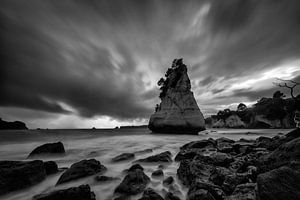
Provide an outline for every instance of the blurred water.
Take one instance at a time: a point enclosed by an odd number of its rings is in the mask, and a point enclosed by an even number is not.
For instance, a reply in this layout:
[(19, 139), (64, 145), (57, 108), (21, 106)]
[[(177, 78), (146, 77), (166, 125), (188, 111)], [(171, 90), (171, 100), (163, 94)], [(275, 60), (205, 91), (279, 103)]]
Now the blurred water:
[[(107, 183), (100, 183), (94, 180), (94, 176), (92, 176), (58, 186), (55, 185), (62, 172), (47, 177), (47, 179), (36, 185), (26, 189), (8, 194), (0, 197), (0, 199), (15, 200), (19, 199), (26, 200), (32, 199), (33, 196), (44, 192), (48, 192), (57, 189), (66, 188), (83, 184), (90, 184), (91, 190), (95, 192), (97, 200), (104, 200), (113, 199), (113, 190), (121, 181), (125, 175), (122, 170), (129, 168), (132, 164), (133, 160), (119, 163), (111, 163), (111, 158), (122, 153), (129, 152), (135, 152), (147, 149), (153, 149), (153, 153), (140, 153), (136, 154), (136, 159), (142, 158), (165, 151), (170, 151), (174, 158), (179, 150), (179, 147), (188, 142), (208, 138), (226, 137), (237, 140), (241, 138), (253, 139), (262, 135), (271, 137), (280, 133), (285, 133), (290, 130), (284, 129), (249, 130), (245, 129), (213, 129), (202, 132), (197, 135), (173, 135), (151, 134), (147, 128), (138, 128), (135, 129), (97, 130), (37, 130), (15, 131), (0, 131), (0, 160), (31, 160), (26, 158), (35, 147), (48, 142), (62, 141), (66, 150), (66, 155), (53, 157), (38, 158), (45, 161), (50, 160), (55, 160), (60, 167), (68, 167), (72, 164), (83, 159), (94, 158), (98, 160), (108, 168), (104, 175), (116, 177), (120, 179)], [(176, 177), (176, 173), (178, 166), (178, 162), (173, 162), (164, 169), (164, 177), (173, 176), (182, 194), (180, 198), (184, 199), (187, 189), (180, 184)], [(162, 179), (155, 179), (151, 178), (151, 182), (148, 186), (153, 188), (161, 194), (169, 189), (162, 185)], [(158, 164), (141, 164), (145, 168), (145, 172), (150, 178), (152, 172), (157, 169)], [(131, 199), (137, 199), (142, 195), (137, 195)]]

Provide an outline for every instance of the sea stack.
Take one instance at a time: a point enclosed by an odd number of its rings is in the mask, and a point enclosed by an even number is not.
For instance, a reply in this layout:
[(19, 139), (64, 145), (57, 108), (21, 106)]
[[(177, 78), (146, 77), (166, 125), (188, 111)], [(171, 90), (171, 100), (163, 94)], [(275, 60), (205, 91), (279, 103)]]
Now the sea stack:
[(200, 110), (195, 99), (192, 91), (191, 90), (191, 85), (190, 80), (187, 73), (187, 67), (183, 63), (182, 59), (175, 59), (173, 62), (172, 67), (168, 69), (165, 75), (165, 78), (161, 78), (158, 82), (161, 91), (160, 95), (161, 103), (156, 105), (155, 113), (151, 115), (148, 127), (152, 132), (157, 133), (184, 134), (196, 134), (200, 131), (205, 130), (205, 124), (203, 115)]

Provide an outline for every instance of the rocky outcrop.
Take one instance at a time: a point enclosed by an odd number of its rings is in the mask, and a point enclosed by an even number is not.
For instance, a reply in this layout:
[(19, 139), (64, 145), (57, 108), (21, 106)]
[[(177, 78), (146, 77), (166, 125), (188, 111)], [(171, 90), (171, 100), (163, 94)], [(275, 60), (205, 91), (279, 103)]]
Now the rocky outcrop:
[(0, 118), (0, 130), (7, 130), (11, 129), (12, 130), (24, 130), (29, 129), (27, 128), (25, 123), (20, 121), (9, 122), (5, 121)]
[(180, 162), (177, 172), (178, 179), (189, 188), (187, 196), (189, 200), (197, 199), (226, 200), (263, 200), (271, 200), (295, 199), (299, 198), (300, 172), (300, 129), (296, 129), (283, 136), (277, 136), (273, 138), (264, 137), (260, 137), (255, 140), (248, 140), (242, 139), (238, 141), (234, 141), (226, 138), (220, 138), (216, 140), (211, 139), (198, 141), (190, 142), (182, 146), (175, 159)]
[(270, 171), (263, 174), (260, 174), (257, 178), (258, 194), (260, 199), (263, 200), (272, 200), (299, 199), (300, 195), (300, 172), (298, 171), (292, 170), (291, 168), (287, 167), (281, 167), (281, 168)]
[(0, 195), (3, 194), (25, 188), (31, 186), (40, 182), (45, 179), (47, 174), (45, 168), (43, 161), (37, 160), (33, 161), (26, 162), (20, 161), (0, 161)]
[(186, 134), (196, 134), (200, 131), (205, 130), (204, 118), (198, 106), (193, 94), (191, 90), (191, 86), (189, 78), (187, 74), (187, 67), (182, 63), (182, 59), (175, 59), (171, 68), (169, 68), (166, 74), (166, 79), (159, 82), (162, 86), (161, 88), (162, 92), (160, 96), (162, 102), (157, 107), (155, 113), (151, 115), (148, 127), (152, 131), (156, 133)]
[(138, 200), (164, 200), (164, 198), (162, 197), (151, 188), (148, 188), (144, 191), (143, 196)]
[(28, 157), (32, 157), (42, 155), (59, 154), (64, 154), (65, 152), (64, 146), (62, 142), (58, 142), (54, 143), (47, 143), (37, 147), (30, 153)]
[(89, 185), (81, 185), (78, 187), (73, 187), (66, 189), (59, 190), (44, 194), (41, 194), (34, 197), (33, 200), (94, 200), (96, 199), (95, 196), (94, 192), (91, 191)]
[(106, 167), (103, 165), (98, 161), (94, 159), (89, 159), (91, 160), (83, 160), (79, 162), (75, 163), (68, 169), (62, 174), (57, 183), (57, 185), (77, 179), (92, 175), (102, 172), (106, 170)]

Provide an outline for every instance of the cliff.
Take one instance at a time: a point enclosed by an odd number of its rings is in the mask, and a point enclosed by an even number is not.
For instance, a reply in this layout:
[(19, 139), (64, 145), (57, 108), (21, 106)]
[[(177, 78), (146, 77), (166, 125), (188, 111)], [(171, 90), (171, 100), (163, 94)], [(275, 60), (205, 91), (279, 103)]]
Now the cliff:
[(26, 126), (26, 124), (22, 122), (18, 121), (13, 122), (9, 122), (3, 121), (0, 117), (0, 130), (7, 130), (12, 129), (13, 131), (13, 129), (17, 130), (28, 129)]
[(168, 69), (166, 75), (166, 79), (161, 79), (157, 85), (162, 85), (161, 90), (160, 99), (161, 97), (161, 104), (157, 105), (155, 113), (151, 115), (148, 127), (151, 131), (158, 133), (190, 134), (196, 134), (200, 131), (205, 130), (205, 126), (203, 114), (201, 112), (194, 97), (191, 87), (190, 80), (187, 74), (187, 67), (182, 63), (182, 59), (175, 59), (173, 62), (172, 67)]

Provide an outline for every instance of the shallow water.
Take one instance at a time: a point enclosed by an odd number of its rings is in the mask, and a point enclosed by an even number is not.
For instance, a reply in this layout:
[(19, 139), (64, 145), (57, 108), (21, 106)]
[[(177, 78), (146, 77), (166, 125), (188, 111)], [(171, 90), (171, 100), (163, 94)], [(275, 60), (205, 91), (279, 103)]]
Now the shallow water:
[[(95, 175), (58, 186), (54, 186), (62, 173), (63, 172), (48, 176), (45, 180), (38, 184), (29, 188), (8, 194), (0, 197), (0, 199), (15, 200), (19, 199), (26, 200), (32, 199), (33, 196), (44, 192), (48, 192), (57, 189), (66, 188), (83, 184), (89, 184), (96, 195), (96, 200), (106, 200), (113, 199), (113, 193), (114, 189), (122, 180), (125, 175), (122, 170), (129, 168), (134, 160), (118, 163), (112, 163), (111, 158), (122, 153), (142, 151), (149, 148), (154, 151), (150, 153), (137, 153), (135, 159), (143, 158), (152, 155), (165, 151), (170, 151), (174, 158), (179, 150), (179, 147), (188, 142), (208, 138), (227, 137), (236, 140), (241, 138), (250, 139), (254, 139), (262, 135), (270, 137), (280, 134), (286, 133), (291, 130), (285, 129), (254, 129), (212, 129), (199, 133), (199, 135), (173, 135), (151, 134), (149, 130), (145, 128), (137, 128), (135, 129), (97, 130), (37, 130), (15, 131), (0, 131), (0, 160), (32, 160), (26, 159), (29, 154), (35, 147), (48, 142), (62, 141), (66, 150), (66, 155), (53, 157), (41, 158), (37, 158), (45, 161), (50, 160), (56, 161), (59, 167), (68, 167), (75, 162), (85, 159), (94, 158), (98, 160), (108, 168), (104, 175), (116, 177), (120, 179), (106, 183), (100, 183), (94, 180)], [(185, 187), (180, 184), (176, 177), (176, 173), (179, 163), (173, 162), (164, 169), (164, 177), (173, 176), (181, 193), (180, 197), (184, 200), (187, 190)], [(162, 179), (157, 179), (151, 178), (151, 182), (148, 187), (151, 187), (161, 194), (169, 190), (162, 185)], [(146, 173), (150, 178), (152, 172), (157, 169), (158, 163), (153, 164), (142, 164)], [(142, 195), (137, 195), (131, 199), (137, 199)]]

